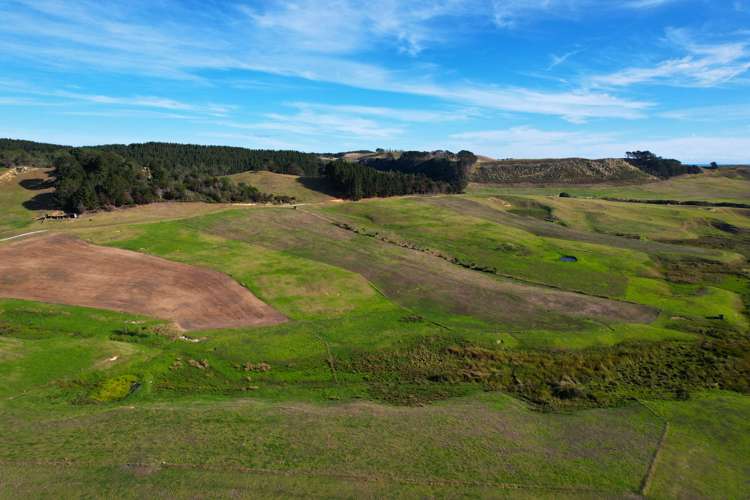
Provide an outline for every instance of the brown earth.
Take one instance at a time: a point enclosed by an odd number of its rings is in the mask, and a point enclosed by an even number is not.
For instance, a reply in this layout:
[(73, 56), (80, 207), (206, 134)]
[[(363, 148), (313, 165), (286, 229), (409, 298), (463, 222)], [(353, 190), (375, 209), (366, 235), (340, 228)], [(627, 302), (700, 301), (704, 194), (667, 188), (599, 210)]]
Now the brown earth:
[(66, 235), (52, 234), (0, 245), (0, 297), (22, 299), (114, 310), (145, 315), (172, 321), (185, 330), (271, 325), (287, 321), (284, 316), (260, 300), (247, 290), (222, 273), (125, 250), (92, 245)]

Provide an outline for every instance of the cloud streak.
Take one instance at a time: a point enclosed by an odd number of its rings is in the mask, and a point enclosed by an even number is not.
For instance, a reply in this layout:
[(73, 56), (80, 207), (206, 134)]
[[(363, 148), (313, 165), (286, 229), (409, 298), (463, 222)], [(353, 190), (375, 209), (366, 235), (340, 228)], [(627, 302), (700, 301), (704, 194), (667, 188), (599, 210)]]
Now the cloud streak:
[[(0, 29), (0, 49), (52, 65), (85, 65), (116, 72), (145, 74), (167, 78), (202, 79), (208, 70), (246, 70), (329, 83), (370, 90), (425, 96), (464, 105), (511, 112), (553, 115), (578, 123), (595, 118), (640, 118), (649, 106), (648, 102), (630, 100), (591, 90), (551, 91), (473, 83), (446, 81), (442, 73), (417, 66), (397, 70), (370, 62), (361, 62), (361, 55), (378, 43), (394, 43), (403, 53), (418, 53), (426, 43), (440, 39), (432, 24), (467, 12), (482, 3), (471, 0), (445, 0), (441, 2), (384, 0), (377, 11), (363, 9), (360, 0), (340, 0), (321, 9), (321, 2), (310, 0), (268, 3), (263, 10), (239, 7), (235, 16), (207, 5), (205, 15), (222, 21), (219, 25), (194, 30), (172, 14), (138, 1), (105, 9), (92, 2), (22, 1), (25, 9), (2, 12), (8, 20)], [(132, 105), (169, 107), (173, 103), (134, 98)], [(505, 2), (502, 7), (507, 12), (525, 12), (524, 2)], [(558, 2), (533, 3), (537, 7), (556, 7)], [(132, 19), (151, 19), (159, 19), (150, 24), (138, 24)]]
[(586, 157), (590, 158), (623, 157), (626, 151), (641, 150), (653, 150), (665, 157), (679, 158), (687, 162), (706, 163), (713, 161), (728, 163), (747, 161), (746, 151), (750, 150), (750, 136), (741, 136), (695, 135), (667, 138), (631, 139), (619, 133), (600, 133), (585, 131), (550, 131), (528, 126), (521, 126), (504, 129), (478, 131), (455, 134), (450, 137), (454, 149), (467, 148), (498, 158), (508, 158)]
[(711, 44), (700, 44), (693, 41), (691, 36), (685, 30), (671, 29), (667, 31), (667, 40), (688, 55), (682, 57), (664, 60), (652, 66), (646, 67), (632, 67), (609, 74), (594, 77), (590, 80), (595, 86), (620, 87), (648, 83), (655, 83), (673, 86), (696, 87), (711, 87), (730, 82), (750, 69), (750, 50), (747, 42), (738, 42)]

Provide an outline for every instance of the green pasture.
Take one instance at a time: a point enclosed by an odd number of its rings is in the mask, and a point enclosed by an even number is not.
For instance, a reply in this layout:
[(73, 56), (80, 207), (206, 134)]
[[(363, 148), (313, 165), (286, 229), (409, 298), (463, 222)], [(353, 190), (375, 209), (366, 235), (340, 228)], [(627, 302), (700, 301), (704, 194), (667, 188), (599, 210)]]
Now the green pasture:
[[(44, 229), (70, 232), (92, 243), (117, 247), (224, 272), (291, 320), (271, 327), (181, 332), (161, 320), (102, 310), (2, 299), (0, 307), (0, 497), (76, 498), (109, 496), (126, 498), (161, 497), (450, 497), (589, 498), (645, 496), (651, 498), (698, 497), (740, 498), (748, 496), (750, 398), (747, 393), (748, 278), (742, 231), (750, 227), (744, 211), (630, 204), (554, 197), (556, 189), (473, 187), (471, 195), (398, 198), (327, 204), (325, 195), (312, 195), (296, 178), (259, 173), (249, 183), (298, 190), (298, 200), (315, 204), (296, 207), (239, 207), (190, 204), (150, 206), (99, 214)], [(735, 185), (744, 179), (712, 174), (658, 183), (664, 198), (689, 199), (701, 189), (716, 200), (741, 198)], [(28, 231), (28, 210), (18, 207), (32, 192), (9, 184), (0, 188), (0, 237)], [(608, 188), (565, 187), (566, 191), (610, 196)], [(648, 197), (652, 185), (622, 187)], [(574, 263), (560, 261), (561, 256), (576, 256)]]

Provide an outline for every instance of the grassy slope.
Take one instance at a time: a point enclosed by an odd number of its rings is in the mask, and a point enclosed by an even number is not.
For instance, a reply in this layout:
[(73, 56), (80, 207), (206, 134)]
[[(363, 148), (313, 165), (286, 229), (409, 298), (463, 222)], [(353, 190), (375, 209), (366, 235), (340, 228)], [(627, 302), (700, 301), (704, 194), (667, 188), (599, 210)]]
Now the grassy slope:
[(34, 170), (22, 174), (5, 177), (0, 182), (0, 238), (27, 231), (33, 230), (40, 225), (32, 221), (45, 211), (26, 208), (23, 204), (40, 194), (47, 193), (51, 190), (33, 190), (22, 187), (21, 182), (39, 179), (48, 179), (44, 171)]
[[(630, 340), (692, 339), (663, 317), (656, 325), (618, 324), (611, 327), (550, 317), (545, 328), (511, 328), (499, 315), (479, 319), (455, 314), (441, 298), (456, 282), (463, 288), (486, 277), (472, 271), (457, 270), (455, 283), (427, 277), (450, 268), (404, 257), (405, 250), (362, 236), (352, 235), (300, 210), (259, 208), (227, 211), (197, 218), (136, 225), (132, 223), (178, 217), (161, 205), (100, 215), (56, 228), (75, 231), (91, 240), (225, 271), (295, 321), (269, 328), (194, 333), (205, 341), (196, 344), (136, 334), (154, 322), (109, 312), (14, 301), (0, 301), (0, 442), (0, 487), (26, 496), (143, 495), (231, 495), (411, 496), (468, 494), (490, 496), (518, 484), (518, 496), (621, 495), (638, 491), (661, 432), (662, 420), (640, 406), (556, 414), (539, 413), (506, 396), (467, 389), (468, 396), (416, 409), (334, 402), (370, 397), (362, 380), (335, 371), (337, 361), (362, 351), (387, 348), (408, 338), (449, 334), (435, 323), (403, 321), (414, 314), (404, 305), (453, 328), (453, 333), (487, 347), (500, 343), (510, 348), (575, 349)], [(615, 287), (624, 276), (628, 298), (661, 305), (686, 316), (723, 312), (740, 322), (739, 303), (729, 289), (741, 289), (746, 283), (723, 284), (706, 294), (697, 287), (674, 287), (652, 275), (651, 247), (614, 246), (608, 235), (586, 244), (572, 244), (569, 233), (543, 236), (549, 222), (512, 214), (500, 220), (471, 216), (456, 216), (457, 206), (446, 206), (435, 199), (373, 201), (320, 210), (326, 214), (473, 258), (485, 258), (535, 276), (534, 261), (482, 252), (487, 243), (524, 245), (539, 259), (568, 250), (586, 256), (585, 286)], [(711, 392), (687, 402), (653, 402), (648, 405), (673, 422), (649, 492), (664, 497), (682, 493), (729, 497), (744, 496), (747, 471), (745, 429), (749, 397)], [(143, 383), (134, 394), (121, 402), (92, 404), (86, 397), (127, 375)], [(651, 224), (677, 231), (692, 212), (650, 212)], [(567, 221), (586, 220), (579, 205), (558, 205), (554, 211)], [(269, 373), (244, 372), (235, 365), (265, 361), (273, 367)], [(469, 295), (477, 308), (493, 308), (493, 295)], [(622, 210), (611, 216), (626, 228), (639, 218)], [(183, 363), (189, 359), (205, 359), (211, 367), (203, 370)], [(363, 276), (377, 282), (389, 297), (378, 294)], [(183, 218), (203, 209), (185, 204)], [(735, 450), (720, 449), (723, 442), (739, 443)], [(564, 270), (547, 274), (564, 281)], [(710, 251), (719, 261), (730, 256)]]
[[(357, 496), (370, 492), (390, 495), (409, 492), (433, 494), (459, 488), (467, 492), (518, 487), (530, 494), (551, 494), (557, 491), (623, 493), (637, 489), (657, 440), (661, 422), (639, 406), (554, 415), (539, 413), (512, 399), (498, 394), (479, 395), (421, 408), (399, 408), (370, 404), (313, 404), (288, 401), (274, 404), (272, 395), (255, 394), (253, 399), (191, 396), (175, 399), (168, 393), (157, 393), (158, 375), (144, 376), (148, 367), (164, 363), (164, 353), (155, 346), (111, 341), (109, 335), (140, 319), (81, 308), (43, 306), (17, 301), (0, 302), (3, 317), (17, 326), (13, 337), (0, 336), (0, 353), (6, 390), (0, 393), (0, 436), (4, 444), (0, 452), (0, 481), (4, 490), (26, 495), (69, 497), (83, 492), (130, 496), (171, 493), (186, 497), (205, 490), (229, 495), (231, 489), (264, 491), (271, 496), (307, 493), (331, 494), (341, 487)], [(69, 404), (95, 384), (129, 373), (141, 376), (144, 386), (124, 403)], [(262, 356), (260, 335), (238, 336), (228, 332), (210, 337), (204, 351), (243, 350)], [(162, 349), (188, 351), (197, 347), (179, 342)], [(216, 375), (192, 368), (192, 377), (209, 378)], [(305, 339), (297, 339), (293, 344), (304, 349)], [(116, 363), (105, 362), (118, 354)], [(284, 355), (296, 355), (285, 347)]]
[[(365, 202), (324, 208), (327, 213), (372, 230), (377, 230), (397, 240), (404, 240), (482, 265), (489, 265), (506, 275), (588, 293), (625, 299), (647, 305), (656, 305), (665, 312), (658, 325), (668, 326), (670, 317), (677, 315), (700, 318), (722, 314), (734, 325), (747, 328), (746, 319), (741, 315), (742, 303), (732, 290), (714, 286), (672, 287), (662, 280), (653, 255), (672, 253), (672, 247), (650, 246), (646, 243), (630, 244), (639, 250), (584, 243), (562, 231), (553, 238), (534, 235), (534, 225), (522, 229), (484, 219), (476, 219), (467, 215), (460, 205), (452, 211), (436, 206), (435, 199), (411, 198)], [(718, 260), (742, 258), (717, 251), (707, 251), (701, 256)], [(574, 264), (559, 261), (562, 255), (574, 255), (580, 260)], [(675, 221), (663, 216), (659, 221), (665, 225)], [(547, 221), (533, 224), (551, 226)], [(637, 214), (640, 205), (631, 209)], [(684, 215), (678, 223), (688, 220)]]
[[(278, 195), (293, 196), (298, 203), (312, 203), (328, 201), (333, 198), (312, 188), (320, 187), (322, 179), (303, 179), (297, 176), (281, 174), (265, 171), (258, 171), (256, 172), (246, 172), (230, 176), (235, 182), (244, 182), (257, 188), (261, 191)], [(302, 182), (310, 182), (309, 187)]]
[[(261, 493), (274, 497), (317, 494), (329, 496), (470, 494), (490, 495), (509, 490), (522, 496), (611, 495), (638, 491), (660, 437), (664, 417), (670, 422), (670, 430), (656, 465), (650, 493), (657, 498), (685, 495), (736, 497), (746, 494), (748, 397), (716, 392), (702, 394), (687, 402), (648, 402), (660, 417), (640, 406), (556, 414), (537, 413), (516, 400), (497, 394), (477, 395), (420, 408), (400, 408), (369, 404), (272, 402), (264, 398), (156, 398), (143, 389), (123, 403), (70, 405), (83, 373), (97, 380), (132, 371), (132, 366), (159, 355), (150, 347), (110, 341), (106, 335), (137, 319), (93, 310), (5, 301), (0, 308), (24, 329), (15, 337), (0, 337), (1, 377), (13, 385), (0, 394), (0, 436), (5, 444), (0, 451), (0, 483), (5, 491), (27, 496), (66, 498), (82, 495), (140, 497), (147, 494), (192, 497), (198, 492), (220, 497)], [(45, 314), (55, 320), (54, 331), (45, 334)], [(101, 362), (115, 354), (121, 355), (113, 366)], [(241, 337), (234, 336), (233, 348), (244, 343)]]
[(576, 196), (631, 198), (636, 199), (665, 199), (747, 203), (750, 198), (750, 177), (746, 173), (749, 169), (745, 168), (740, 170), (725, 170), (709, 171), (699, 175), (686, 175), (667, 180), (629, 186), (570, 186), (560, 187), (556, 186), (538, 187), (510, 187), (498, 185), (471, 184), (469, 191), (474, 194), (529, 194), (556, 195), (564, 191)]
[(697, 395), (688, 402), (658, 401), (650, 402), (649, 406), (665, 418), (670, 424), (666, 439), (659, 458), (649, 493), (656, 498), (705, 498), (709, 497), (746, 498), (750, 489), (750, 417), (750, 398), (731, 393), (714, 392)]

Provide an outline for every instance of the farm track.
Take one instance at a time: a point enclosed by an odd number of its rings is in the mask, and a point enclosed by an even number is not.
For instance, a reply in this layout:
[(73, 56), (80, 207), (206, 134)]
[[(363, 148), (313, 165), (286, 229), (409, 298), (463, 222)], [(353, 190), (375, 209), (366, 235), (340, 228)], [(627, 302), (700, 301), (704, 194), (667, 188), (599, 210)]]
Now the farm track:
[(21, 234), (5, 238), (0, 239), (0, 242), (10, 241), (12, 240), (19, 239), (24, 237), (42, 233), (47, 232), (47, 230), (37, 230), (39, 231), (34, 231)]

